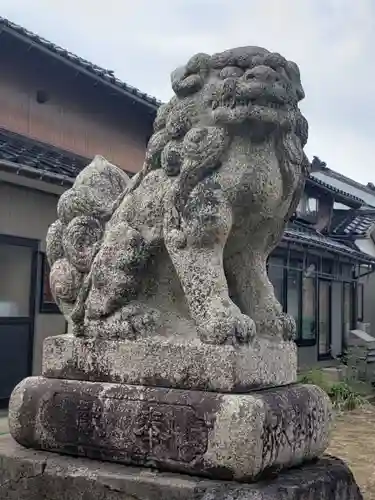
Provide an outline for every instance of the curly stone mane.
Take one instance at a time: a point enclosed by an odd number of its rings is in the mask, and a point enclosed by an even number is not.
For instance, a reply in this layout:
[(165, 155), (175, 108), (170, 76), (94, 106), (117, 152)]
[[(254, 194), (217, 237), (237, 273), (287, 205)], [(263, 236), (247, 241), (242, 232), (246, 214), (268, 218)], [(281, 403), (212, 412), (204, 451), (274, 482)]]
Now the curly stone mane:
[[(214, 76), (227, 83), (229, 79), (232, 86), (250, 70), (256, 66), (264, 66), (276, 69), (288, 69), (296, 81), (297, 91), (303, 93), (299, 80), (299, 71), (297, 66), (277, 53), (270, 53), (264, 49), (256, 47), (244, 57), (242, 48), (228, 51), (211, 56), (204, 53), (199, 53), (190, 58), (186, 65), (175, 70), (171, 75), (172, 87), (176, 95), (167, 103), (159, 107), (154, 124), (154, 132), (148, 143), (144, 165), (129, 190), (134, 190), (149, 172), (156, 169), (163, 169), (169, 176), (178, 178), (178, 182), (173, 186), (176, 208), (180, 209), (195, 186), (218, 166), (230, 143), (230, 138), (227, 131), (227, 125), (243, 122), (247, 117), (246, 113), (238, 113), (234, 102), (229, 109), (225, 109), (226, 117), (222, 111), (210, 113), (214, 107), (213, 102), (218, 103), (223, 89), (212, 81)], [(311, 166), (303, 151), (308, 135), (308, 125), (306, 120), (297, 108), (290, 108), (287, 121), (281, 124), (275, 134), (281, 170), (285, 178), (285, 184), (288, 185), (288, 166), (284, 162), (301, 163), (299, 153), (303, 155), (302, 164), (306, 174)], [(300, 139), (300, 144), (295, 145), (295, 138)], [(127, 190), (120, 198), (122, 199), (128, 192)], [(302, 93), (297, 98), (303, 98)]]

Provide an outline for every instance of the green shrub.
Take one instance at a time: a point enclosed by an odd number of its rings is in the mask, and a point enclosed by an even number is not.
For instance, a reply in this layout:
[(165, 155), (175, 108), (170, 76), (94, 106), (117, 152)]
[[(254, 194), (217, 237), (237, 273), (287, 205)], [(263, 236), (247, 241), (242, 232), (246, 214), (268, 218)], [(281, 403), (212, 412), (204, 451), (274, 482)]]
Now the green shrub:
[(332, 385), (328, 393), (329, 396), (333, 404), (333, 406), (339, 410), (345, 410), (350, 411), (361, 407), (365, 405), (366, 401), (363, 397), (351, 388), (348, 384), (344, 382), (340, 382)]
[(346, 381), (333, 383), (322, 370), (315, 369), (299, 375), (299, 381), (300, 383), (317, 385), (327, 393), (330, 398), (334, 408), (340, 411), (350, 411), (363, 406), (367, 403), (366, 399), (355, 390)]

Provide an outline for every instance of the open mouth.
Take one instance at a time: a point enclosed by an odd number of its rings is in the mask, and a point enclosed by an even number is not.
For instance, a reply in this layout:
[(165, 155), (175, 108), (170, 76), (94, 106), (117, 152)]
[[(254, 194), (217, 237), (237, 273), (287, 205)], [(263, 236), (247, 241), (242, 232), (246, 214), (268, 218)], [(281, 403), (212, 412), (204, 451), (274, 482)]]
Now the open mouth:
[(228, 99), (214, 100), (212, 103), (212, 110), (215, 110), (220, 107), (232, 109), (236, 107), (242, 107), (250, 109), (255, 107), (270, 108), (283, 110), (281, 109), (286, 109), (285, 103), (276, 102), (265, 98), (259, 98), (257, 99), (249, 99), (248, 101), (232, 99)]
[(232, 124), (241, 123), (247, 120), (256, 120), (271, 124), (280, 124), (287, 122), (290, 109), (290, 103), (286, 102), (279, 102), (272, 98), (263, 96), (258, 98), (244, 99), (239, 100), (235, 98), (223, 98), (218, 100), (214, 100), (211, 105), (213, 121), (218, 124), (223, 123)]
[(293, 94), (291, 85), (285, 75), (280, 74), (270, 68), (264, 66), (253, 68), (249, 70), (240, 78), (226, 78), (218, 85), (212, 95), (211, 104), (214, 120), (219, 121), (235, 122), (239, 120), (257, 118), (272, 122), (284, 119), (286, 114), (297, 102), (297, 97)]

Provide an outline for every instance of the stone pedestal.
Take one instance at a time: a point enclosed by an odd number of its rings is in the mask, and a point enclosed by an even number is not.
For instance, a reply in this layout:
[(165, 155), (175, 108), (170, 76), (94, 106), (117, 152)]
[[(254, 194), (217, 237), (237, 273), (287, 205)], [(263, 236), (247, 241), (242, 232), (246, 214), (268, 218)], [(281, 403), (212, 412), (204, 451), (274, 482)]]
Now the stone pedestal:
[(321, 455), (328, 446), (330, 425), (330, 402), (325, 393), (316, 386), (296, 385), (245, 394), (227, 394), (91, 382), (31, 377), (23, 381), (13, 392), (10, 402), (10, 431), (15, 440), (26, 447), (133, 465), (153, 466), (160, 470), (175, 471), (221, 479), (233, 479), (241, 481), (252, 481), (271, 471), (298, 465)]
[(254, 484), (240, 484), (230, 481), (217, 481), (191, 476), (159, 472), (145, 468), (134, 468), (86, 459), (72, 458), (46, 452), (28, 450), (18, 445), (9, 437), (0, 437), (0, 500), (183, 500), (278, 500), (282, 499), (299, 500), (364, 500), (348, 467), (340, 460), (330, 457), (324, 457), (314, 463), (306, 464), (301, 468), (288, 470), (273, 478)]
[(84, 491), (90, 491), (90, 499), (111, 500), (151, 500), (155, 498), (204, 500), (321, 499), (360, 500), (361, 496), (350, 473), (343, 463), (331, 458), (319, 459), (327, 448), (332, 417), (329, 398), (319, 387), (295, 383), (295, 346), (290, 342), (262, 339), (250, 346), (211, 346), (196, 342), (174, 342), (157, 338), (147, 341), (110, 341), (81, 339), (67, 335), (46, 339), (44, 348), (43, 376), (27, 378), (16, 387), (10, 399), (9, 423), (11, 435), (21, 446), (38, 451), (27, 451), (6, 440), (0, 452), (0, 474), (4, 475), (1, 499), (55, 500), (84, 500)]
[(43, 373), (46, 377), (101, 382), (107, 382), (210, 391), (225, 392), (247, 392), (255, 389), (285, 385), (296, 382), (297, 360), (297, 349), (294, 341), (283, 341), (272, 337), (255, 339), (251, 344), (237, 346), (204, 344), (197, 339), (185, 339), (181, 336), (167, 338), (159, 336), (136, 340), (121, 340), (113, 341), (89, 338), (78, 338), (72, 335), (61, 335), (48, 338), (44, 341), (43, 364)]

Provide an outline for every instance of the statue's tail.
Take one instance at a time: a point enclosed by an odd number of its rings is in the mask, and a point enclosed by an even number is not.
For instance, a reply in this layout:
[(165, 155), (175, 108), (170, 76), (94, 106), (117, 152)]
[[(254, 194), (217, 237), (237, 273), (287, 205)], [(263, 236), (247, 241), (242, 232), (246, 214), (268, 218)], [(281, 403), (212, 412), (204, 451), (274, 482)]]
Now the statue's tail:
[(66, 191), (60, 198), (57, 208), (58, 218), (50, 227), (47, 234), (47, 256), (51, 269), (50, 278), (51, 290), (60, 309), (67, 319), (71, 319), (76, 323), (83, 323), (84, 304), (90, 287), (90, 271), (92, 263), (101, 245), (106, 223), (112, 215), (118, 200), (124, 192), (129, 182), (129, 178), (126, 173), (100, 156), (96, 156), (90, 164), (78, 175), (72, 188)]

